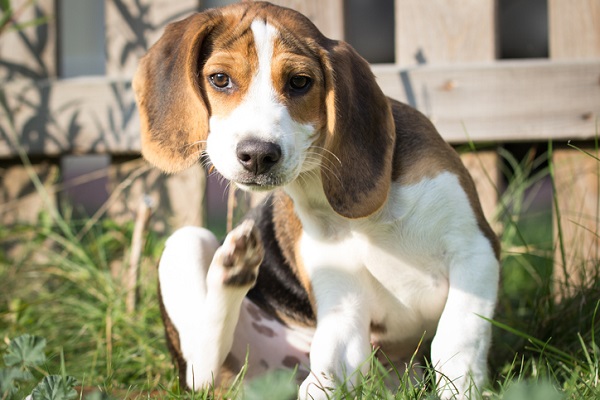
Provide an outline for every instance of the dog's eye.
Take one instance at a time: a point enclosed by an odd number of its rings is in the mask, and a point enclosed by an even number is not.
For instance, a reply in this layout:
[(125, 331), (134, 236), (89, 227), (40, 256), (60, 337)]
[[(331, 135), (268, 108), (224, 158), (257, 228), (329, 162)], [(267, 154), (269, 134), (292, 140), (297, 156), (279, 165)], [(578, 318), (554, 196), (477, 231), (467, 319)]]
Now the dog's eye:
[(300, 94), (305, 92), (309, 89), (312, 82), (311, 78), (303, 75), (294, 75), (289, 81), (289, 86), (292, 92)]
[(210, 81), (212, 85), (219, 89), (224, 89), (230, 87), (231, 87), (231, 82), (230, 78), (227, 74), (221, 73), (217, 73), (209, 76)]

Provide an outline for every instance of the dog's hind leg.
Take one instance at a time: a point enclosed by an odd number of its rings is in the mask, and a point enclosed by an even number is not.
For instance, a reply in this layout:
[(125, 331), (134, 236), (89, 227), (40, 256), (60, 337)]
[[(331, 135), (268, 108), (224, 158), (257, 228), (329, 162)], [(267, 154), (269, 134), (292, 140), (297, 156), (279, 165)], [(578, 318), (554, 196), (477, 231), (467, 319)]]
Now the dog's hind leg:
[(213, 234), (204, 229), (187, 227), (176, 231), (168, 240), (159, 265), (159, 280), (162, 310), (169, 346), (178, 364), (181, 383), (191, 388), (197, 389), (220, 383), (220, 370), (232, 346), (241, 306), (245, 296), (256, 280), (259, 266), (263, 256), (263, 247), (252, 221), (246, 221), (229, 233), (221, 248)]
[(158, 278), (158, 289), (161, 314), (163, 320), (168, 348), (177, 364), (181, 385), (186, 387), (186, 360), (182, 350), (180, 334), (184, 342), (186, 349), (193, 344), (191, 337), (201, 324), (201, 318), (200, 309), (206, 297), (206, 275), (212, 259), (218, 247), (218, 241), (210, 231), (195, 227), (185, 227), (178, 230), (169, 237), (159, 263)]

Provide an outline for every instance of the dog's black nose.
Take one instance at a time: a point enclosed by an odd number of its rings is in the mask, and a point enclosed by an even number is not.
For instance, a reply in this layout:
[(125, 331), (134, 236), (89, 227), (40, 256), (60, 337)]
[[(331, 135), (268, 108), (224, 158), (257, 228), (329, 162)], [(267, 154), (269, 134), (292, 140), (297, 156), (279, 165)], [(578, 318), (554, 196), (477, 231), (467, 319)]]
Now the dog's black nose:
[(281, 158), (281, 150), (280, 146), (274, 143), (257, 140), (252, 139), (239, 142), (236, 149), (236, 152), (238, 160), (246, 170), (256, 175), (259, 175), (269, 171)]

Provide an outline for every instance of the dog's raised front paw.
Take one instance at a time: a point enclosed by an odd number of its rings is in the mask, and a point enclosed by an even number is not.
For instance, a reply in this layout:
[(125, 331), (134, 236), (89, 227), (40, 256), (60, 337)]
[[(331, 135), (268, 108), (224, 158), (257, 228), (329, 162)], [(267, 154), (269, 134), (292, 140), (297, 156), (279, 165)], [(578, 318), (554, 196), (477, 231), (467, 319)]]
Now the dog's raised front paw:
[(213, 260), (213, 266), (220, 266), (222, 270), (222, 274), (219, 279), (223, 285), (231, 287), (246, 287), (255, 283), (258, 275), (258, 268), (264, 256), (264, 249), (257, 229), (253, 220), (245, 220), (228, 234), (223, 244), (217, 251)]

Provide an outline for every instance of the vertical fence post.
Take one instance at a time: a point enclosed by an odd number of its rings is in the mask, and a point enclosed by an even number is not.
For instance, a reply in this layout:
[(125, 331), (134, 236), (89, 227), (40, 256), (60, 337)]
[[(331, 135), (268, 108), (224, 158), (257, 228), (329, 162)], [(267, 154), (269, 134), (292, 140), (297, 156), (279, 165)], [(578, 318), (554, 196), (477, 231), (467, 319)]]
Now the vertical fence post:
[(300, 12), (309, 18), (318, 28), (324, 35), (332, 39), (340, 40), (344, 38), (344, 23), (343, 0), (271, 0), (271, 2), (280, 6), (288, 7)]
[[(556, 243), (554, 277), (558, 297), (573, 294), (575, 290), (589, 284), (596, 273), (598, 268), (600, 240), (600, 196), (599, 185), (600, 163), (595, 157), (599, 156), (598, 149), (593, 145), (582, 144), (582, 150), (591, 154), (591, 156), (567, 146), (558, 146), (554, 152), (552, 160), (555, 172), (555, 209), (554, 222)], [(549, 0), (549, 47), (550, 57), (554, 60), (571, 60), (596, 58), (600, 57), (600, 2), (593, 0)], [(595, 119), (599, 124), (600, 118), (600, 104), (590, 104), (590, 112), (583, 115), (573, 115), (573, 119)], [(590, 85), (600, 85), (600, 71), (595, 81), (590, 81)]]

